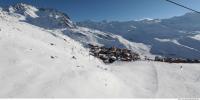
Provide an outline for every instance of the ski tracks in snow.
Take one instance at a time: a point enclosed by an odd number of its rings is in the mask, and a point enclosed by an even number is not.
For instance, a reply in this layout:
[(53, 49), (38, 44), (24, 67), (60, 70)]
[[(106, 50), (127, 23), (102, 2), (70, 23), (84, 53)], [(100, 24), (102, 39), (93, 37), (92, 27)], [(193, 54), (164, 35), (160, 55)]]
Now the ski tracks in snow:
[(153, 92), (155, 97), (157, 97), (157, 94), (159, 90), (159, 77), (157, 69), (155, 65), (153, 63), (151, 67), (152, 67), (153, 76), (154, 78), (153, 82), (154, 84), (154, 88), (152, 92)]

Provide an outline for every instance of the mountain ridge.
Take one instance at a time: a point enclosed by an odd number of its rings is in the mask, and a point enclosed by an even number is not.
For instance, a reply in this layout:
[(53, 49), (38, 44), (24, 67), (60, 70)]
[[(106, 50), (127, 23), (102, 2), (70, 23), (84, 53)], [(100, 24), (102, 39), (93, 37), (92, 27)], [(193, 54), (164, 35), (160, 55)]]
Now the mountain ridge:
[(37, 8), (30, 5), (24, 4), (17, 4), (13, 6), (10, 6), (9, 8), (6, 12), (11, 15), (16, 15), (16, 14), (22, 17), (20, 21), (23, 21), (39, 27), (42, 28), (55, 31), (59, 31), (62, 34), (66, 35), (75, 40), (81, 43), (82, 43), (86, 48), (88, 44), (93, 44), (97, 45), (110, 47), (114, 46), (122, 48), (126, 48), (134, 51), (144, 56), (144, 55), (153, 56), (149, 53), (149, 49), (150, 47), (141, 43), (136, 43), (128, 41), (122, 37), (108, 32), (102, 32), (98, 30), (88, 29), (90, 28), (81, 27), (72, 22), (67, 14), (64, 13), (53, 9), (51, 9)]
[[(108, 22), (108, 21), (97, 22), (89, 21), (77, 22), (78, 25), (81, 26), (90, 28), (100, 30), (104, 32), (111, 32), (111, 33), (119, 35), (128, 40), (134, 42), (152, 46), (150, 51), (152, 54), (165, 56), (168, 57), (178, 57), (183, 58), (198, 59), (200, 56), (200, 52), (199, 54), (200, 49), (198, 45), (197, 45), (200, 41), (197, 41), (199, 40), (191, 37), (198, 37), (198, 32), (200, 29), (200, 15), (195, 13), (187, 13), (182, 16), (177, 16), (166, 19), (156, 19), (132, 21), (127, 21), (123, 22), (115, 21)], [(164, 39), (168, 39), (175, 40), (180, 43), (175, 43), (172, 41), (164, 42), (158, 41), (154, 38)]]

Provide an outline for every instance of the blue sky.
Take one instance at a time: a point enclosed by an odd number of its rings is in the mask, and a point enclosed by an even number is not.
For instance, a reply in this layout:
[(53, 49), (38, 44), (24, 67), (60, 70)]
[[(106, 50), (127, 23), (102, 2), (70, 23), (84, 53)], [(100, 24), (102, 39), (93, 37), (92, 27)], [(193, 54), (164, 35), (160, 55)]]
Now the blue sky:
[[(93, 20), (95, 21), (106, 20), (113, 21), (115, 20), (120, 21), (135, 20), (145, 18), (168, 18), (174, 16), (178, 16), (190, 11), (183, 8), (182, 8), (169, 3), (164, 0), (0, 0), (0, 6), (6, 6), (21, 2), (33, 5), (38, 7), (51, 8), (55, 8), (68, 14), (73, 21)], [(187, 6), (197, 10), (200, 11), (200, 0), (175, 0), (173, 1), (179, 2)]]

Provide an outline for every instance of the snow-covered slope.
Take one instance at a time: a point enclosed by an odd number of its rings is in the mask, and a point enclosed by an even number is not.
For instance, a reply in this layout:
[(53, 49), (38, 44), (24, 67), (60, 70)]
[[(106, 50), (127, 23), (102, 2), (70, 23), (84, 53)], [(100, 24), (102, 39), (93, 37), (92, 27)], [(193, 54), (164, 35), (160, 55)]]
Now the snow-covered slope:
[[(168, 97), (166, 98), (173, 97), (179, 98), (182, 97), (199, 97), (199, 93), (198, 89), (200, 88), (198, 84), (199, 84), (200, 80), (199, 79), (199, 65), (192, 64), (170, 64), (151, 62), (134, 62), (136, 63), (131, 63), (123, 64), (117, 63), (112, 66), (111, 69), (115, 71), (112, 72), (118, 77), (122, 79), (127, 85), (131, 85), (133, 87), (130, 90), (135, 97)], [(181, 70), (180, 66), (184, 66)]]
[(61, 32), (75, 40), (76, 40), (82, 43), (83, 45), (87, 47), (88, 44), (100, 45), (101, 46), (111, 47), (113, 46), (121, 48), (126, 48), (134, 51), (135, 52), (139, 53), (143, 58), (145, 55), (149, 57), (153, 57), (154, 56), (150, 54), (150, 46), (145, 45), (141, 43), (139, 43), (131, 42), (118, 35), (115, 35), (111, 33), (107, 33), (96, 30), (91, 29), (83, 27), (76, 26), (76, 28), (67, 29)]
[(200, 41), (200, 31), (194, 32), (196, 34), (192, 36), (189, 36), (193, 39)]
[(192, 38), (200, 41), (200, 35), (196, 35), (192, 37)]
[[(198, 36), (200, 29), (200, 15), (195, 13), (188, 13), (182, 16), (173, 17), (168, 19), (146, 19), (135, 21), (117, 22), (119, 21), (108, 22), (104, 21), (100, 22), (87, 21), (81, 22), (76, 23), (81, 26), (100, 30), (104, 32), (110, 32), (114, 34), (117, 34), (130, 41), (134, 42), (143, 43), (151, 46), (151, 48), (150, 52), (154, 54), (171, 57), (177, 57), (195, 59), (199, 59), (200, 57), (200, 41), (198, 41)], [(156, 38), (162, 39), (168, 39), (177, 41), (179, 43), (169, 42), (164, 42), (156, 40)], [(195, 38), (190, 38), (193, 37)]]
[[(0, 13), (0, 50), (1, 54), (0, 59), (0, 97), (19, 97), (23, 98), (28, 97), (32, 97), (36, 98), (43, 97), (111, 97), (140, 97), (144, 98), (151, 97), (200, 97), (200, 85), (199, 87), (200, 79), (200, 71), (199, 64), (171, 64), (151, 62), (139, 61), (125, 64), (120, 62), (110, 65), (106, 65), (97, 59), (89, 56), (88, 51), (78, 42), (65, 35), (61, 34), (59, 30), (50, 30), (35, 26), (24, 21), (23, 21), (26, 17), (19, 15), (15, 15), (2, 11)], [(86, 28), (82, 28), (80, 33), (90, 34)], [(121, 39), (121, 43), (128, 42)], [(179, 67), (183, 65), (183, 69)]]
[[(38, 27), (29, 24), (24, 22), (15, 21), (11, 20), (16, 18), (15, 17), (11, 17), (4, 14), (5, 18), (10, 17), (10, 21), (3, 18), (0, 19), (0, 50), (1, 54), (0, 61), (0, 86), (1, 88), (0, 93), (0, 97), (55, 97), (53, 96), (61, 97), (65, 96), (66, 97), (87, 96), (87, 93), (81, 95), (81, 91), (90, 87), (92, 87), (86, 84), (92, 82), (92, 80), (88, 80), (88, 77), (91, 77), (92, 73), (100, 74), (103, 70), (97, 68), (97, 65), (101, 65), (101, 62), (92, 58), (88, 56), (88, 51), (79, 43), (66, 36), (48, 31)], [(82, 90), (79, 89), (82, 85), (87, 87), (82, 88)]]

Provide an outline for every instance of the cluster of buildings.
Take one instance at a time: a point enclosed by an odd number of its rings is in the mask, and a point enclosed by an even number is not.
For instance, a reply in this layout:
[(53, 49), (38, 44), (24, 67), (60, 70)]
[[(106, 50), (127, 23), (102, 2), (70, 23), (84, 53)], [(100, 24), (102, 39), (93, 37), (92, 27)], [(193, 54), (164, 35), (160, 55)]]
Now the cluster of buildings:
[(171, 63), (200, 63), (200, 60), (196, 59), (190, 59), (176, 58), (166, 57), (162, 57), (156, 56), (154, 61), (166, 62)]
[(102, 60), (103, 60), (104, 63), (112, 63), (116, 61), (135, 61), (140, 59), (139, 53), (138, 55), (137, 53), (130, 51), (132, 50), (118, 48), (114, 47), (109, 48), (105, 47), (96, 46), (89, 44), (90, 50), (90, 54)]

